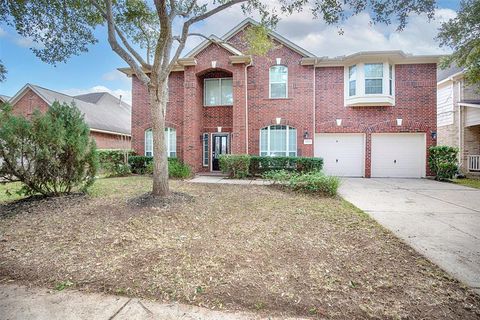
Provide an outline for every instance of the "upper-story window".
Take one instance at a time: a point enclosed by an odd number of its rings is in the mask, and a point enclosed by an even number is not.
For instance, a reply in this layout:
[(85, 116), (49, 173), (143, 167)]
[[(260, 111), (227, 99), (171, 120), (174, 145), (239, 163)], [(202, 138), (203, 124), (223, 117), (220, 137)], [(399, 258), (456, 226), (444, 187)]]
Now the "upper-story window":
[(209, 79), (204, 79), (204, 106), (224, 106), (233, 105), (233, 99), (232, 78), (213, 78)]
[(365, 65), (364, 69), (365, 79), (365, 94), (383, 94), (383, 63), (369, 63)]
[(345, 67), (345, 105), (350, 106), (393, 106), (395, 102), (394, 81), (394, 66), (387, 62), (370, 62), (366, 63), (358, 63)]
[(270, 94), (269, 97), (273, 99), (276, 98), (288, 98), (288, 68), (285, 66), (278, 65), (270, 67), (269, 76), (269, 90)]
[(356, 65), (354, 65), (349, 67), (349, 96), (355, 96), (356, 94)]

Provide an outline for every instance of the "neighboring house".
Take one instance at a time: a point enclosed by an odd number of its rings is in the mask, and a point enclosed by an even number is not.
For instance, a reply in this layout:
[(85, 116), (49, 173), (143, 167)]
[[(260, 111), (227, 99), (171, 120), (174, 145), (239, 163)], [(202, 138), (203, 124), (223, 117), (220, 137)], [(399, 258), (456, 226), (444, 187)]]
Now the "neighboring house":
[(463, 172), (473, 174), (480, 174), (480, 87), (465, 84), (463, 69), (454, 66), (448, 69), (438, 71), (437, 96), (437, 106), (438, 144), (456, 147), (459, 149), (459, 157), (460, 167)]
[[(376, 177), (423, 177), (429, 174), (426, 161), (428, 147), (436, 144), (436, 64), (439, 56), (411, 56), (400, 51), (366, 52), (334, 58), (317, 57), (274, 32), (269, 33), (276, 45), (266, 57), (248, 55), (244, 37), (245, 29), (257, 22), (247, 18), (221, 38), (211, 37), (178, 61), (170, 77), (165, 131), (168, 156), (179, 158), (192, 167), (195, 172), (219, 171), (218, 156), (225, 153), (273, 156), (316, 156), (324, 158), (326, 173), (341, 176)], [(118, 69), (132, 78), (132, 147), (139, 154), (152, 155), (151, 120), (147, 90), (129, 68)]]
[(85, 120), (90, 128), (90, 135), (95, 139), (98, 149), (131, 149), (131, 107), (126, 103), (106, 92), (85, 94), (76, 96), (71, 96), (64, 94), (35, 85), (27, 84), (22, 88), (8, 101), (13, 107), (13, 113), (29, 116), (37, 109), (44, 113), (55, 101), (69, 104), (74, 102), (76, 106), (84, 115)]
[(0, 95), (0, 104), (2, 104), (8, 102), (11, 98), (11, 97), (4, 95)]

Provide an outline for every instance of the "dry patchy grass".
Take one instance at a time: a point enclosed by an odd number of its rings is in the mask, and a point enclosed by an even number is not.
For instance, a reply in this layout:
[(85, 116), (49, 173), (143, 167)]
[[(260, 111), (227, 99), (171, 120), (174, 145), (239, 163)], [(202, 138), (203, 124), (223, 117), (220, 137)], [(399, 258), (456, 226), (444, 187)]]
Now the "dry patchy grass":
[(0, 221), (0, 279), (10, 279), (53, 287), (68, 280), (74, 287), (87, 291), (98, 291), (170, 301), (175, 300), (211, 308), (253, 310), (266, 314), (336, 318), (380, 318), (479, 319), (479, 298), (378, 225), (362, 212), (340, 199), (322, 198), (287, 192), (264, 186), (206, 185), (176, 181), (170, 182), (177, 193), (191, 195), (191, 200), (171, 203), (159, 209), (137, 205), (131, 201), (149, 189), (150, 179), (143, 177), (100, 179), (88, 197), (79, 195), (47, 200), (24, 201), (0, 206), (4, 214)]

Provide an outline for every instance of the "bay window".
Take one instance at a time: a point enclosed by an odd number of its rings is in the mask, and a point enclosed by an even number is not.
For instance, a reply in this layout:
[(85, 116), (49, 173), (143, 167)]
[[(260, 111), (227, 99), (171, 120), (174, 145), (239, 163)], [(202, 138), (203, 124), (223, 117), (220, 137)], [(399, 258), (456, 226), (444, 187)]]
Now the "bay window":
[(271, 66), (269, 73), (269, 97), (273, 99), (284, 98), (288, 98), (288, 67), (279, 65), (281, 66)]
[(233, 105), (233, 99), (232, 78), (213, 78), (209, 79), (204, 79), (204, 106), (224, 106)]
[(260, 156), (297, 156), (297, 133), (295, 128), (289, 126), (281, 125), (273, 125), (260, 129)]
[[(170, 157), (176, 157), (176, 130), (173, 128), (165, 128), (164, 134), (166, 147), (167, 156)], [(153, 156), (153, 134), (152, 129), (147, 129), (145, 132), (145, 156)]]
[(393, 106), (395, 103), (395, 93), (394, 82), (395, 70), (393, 65), (388, 62), (375, 62), (361, 63), (359, 62), (349, 66), (345, 66), (345, 72), (344, 97), (346, 106)]

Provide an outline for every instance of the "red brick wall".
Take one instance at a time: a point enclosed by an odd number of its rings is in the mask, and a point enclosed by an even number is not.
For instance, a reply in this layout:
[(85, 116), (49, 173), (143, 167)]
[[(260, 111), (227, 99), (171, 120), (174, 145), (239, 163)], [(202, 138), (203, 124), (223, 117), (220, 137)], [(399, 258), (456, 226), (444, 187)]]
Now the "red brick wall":
[(31, 89), (27, 89), (25, 93), (13, 106), (13, 113), (19, 115), (27, 117), (31, 116), (34, 110), (37, 109), (42, 113), (47, 111), (49, 106), (44, 100), (33, 91)]
[[(431, 137), (431, 132), (436, 130), (436, 64), (415, 64), (411, 65), (395, 65), (395, 106), (357, 107), (344, 107), (344, 67), (332, 67), (316, 68), (316, 133), (339, 133), (343, 132), (358, 133), (366, 133), (366, 176), (369, 177), (371, 172), (371, 133), (418, 132), (425, 132), (427, 140), (427, 149), (436, 143)], [(403, 118), (402, 126), (396, 126), (396, 118)], [(342, 126), (336, 126), (336, 118), (342, 119)], [(431, 175), (427, 163), (427, 175)]]
[[(30, 117), (35, 109), (39, 109), (42, 113), (47, 111), (49, 106), (44, 100), (33, 91), (31, 89), (27, 89), (26, 93), (13, 105), (13, 110), (14, 114), (21, 115), (26, 117)], [(121, 137), (117, 135), (95, 132), (91, 132), (90, 135), (95, 139), (98, 149), (114, 149), (131, 148), (130, 137), (121, 139)]]

